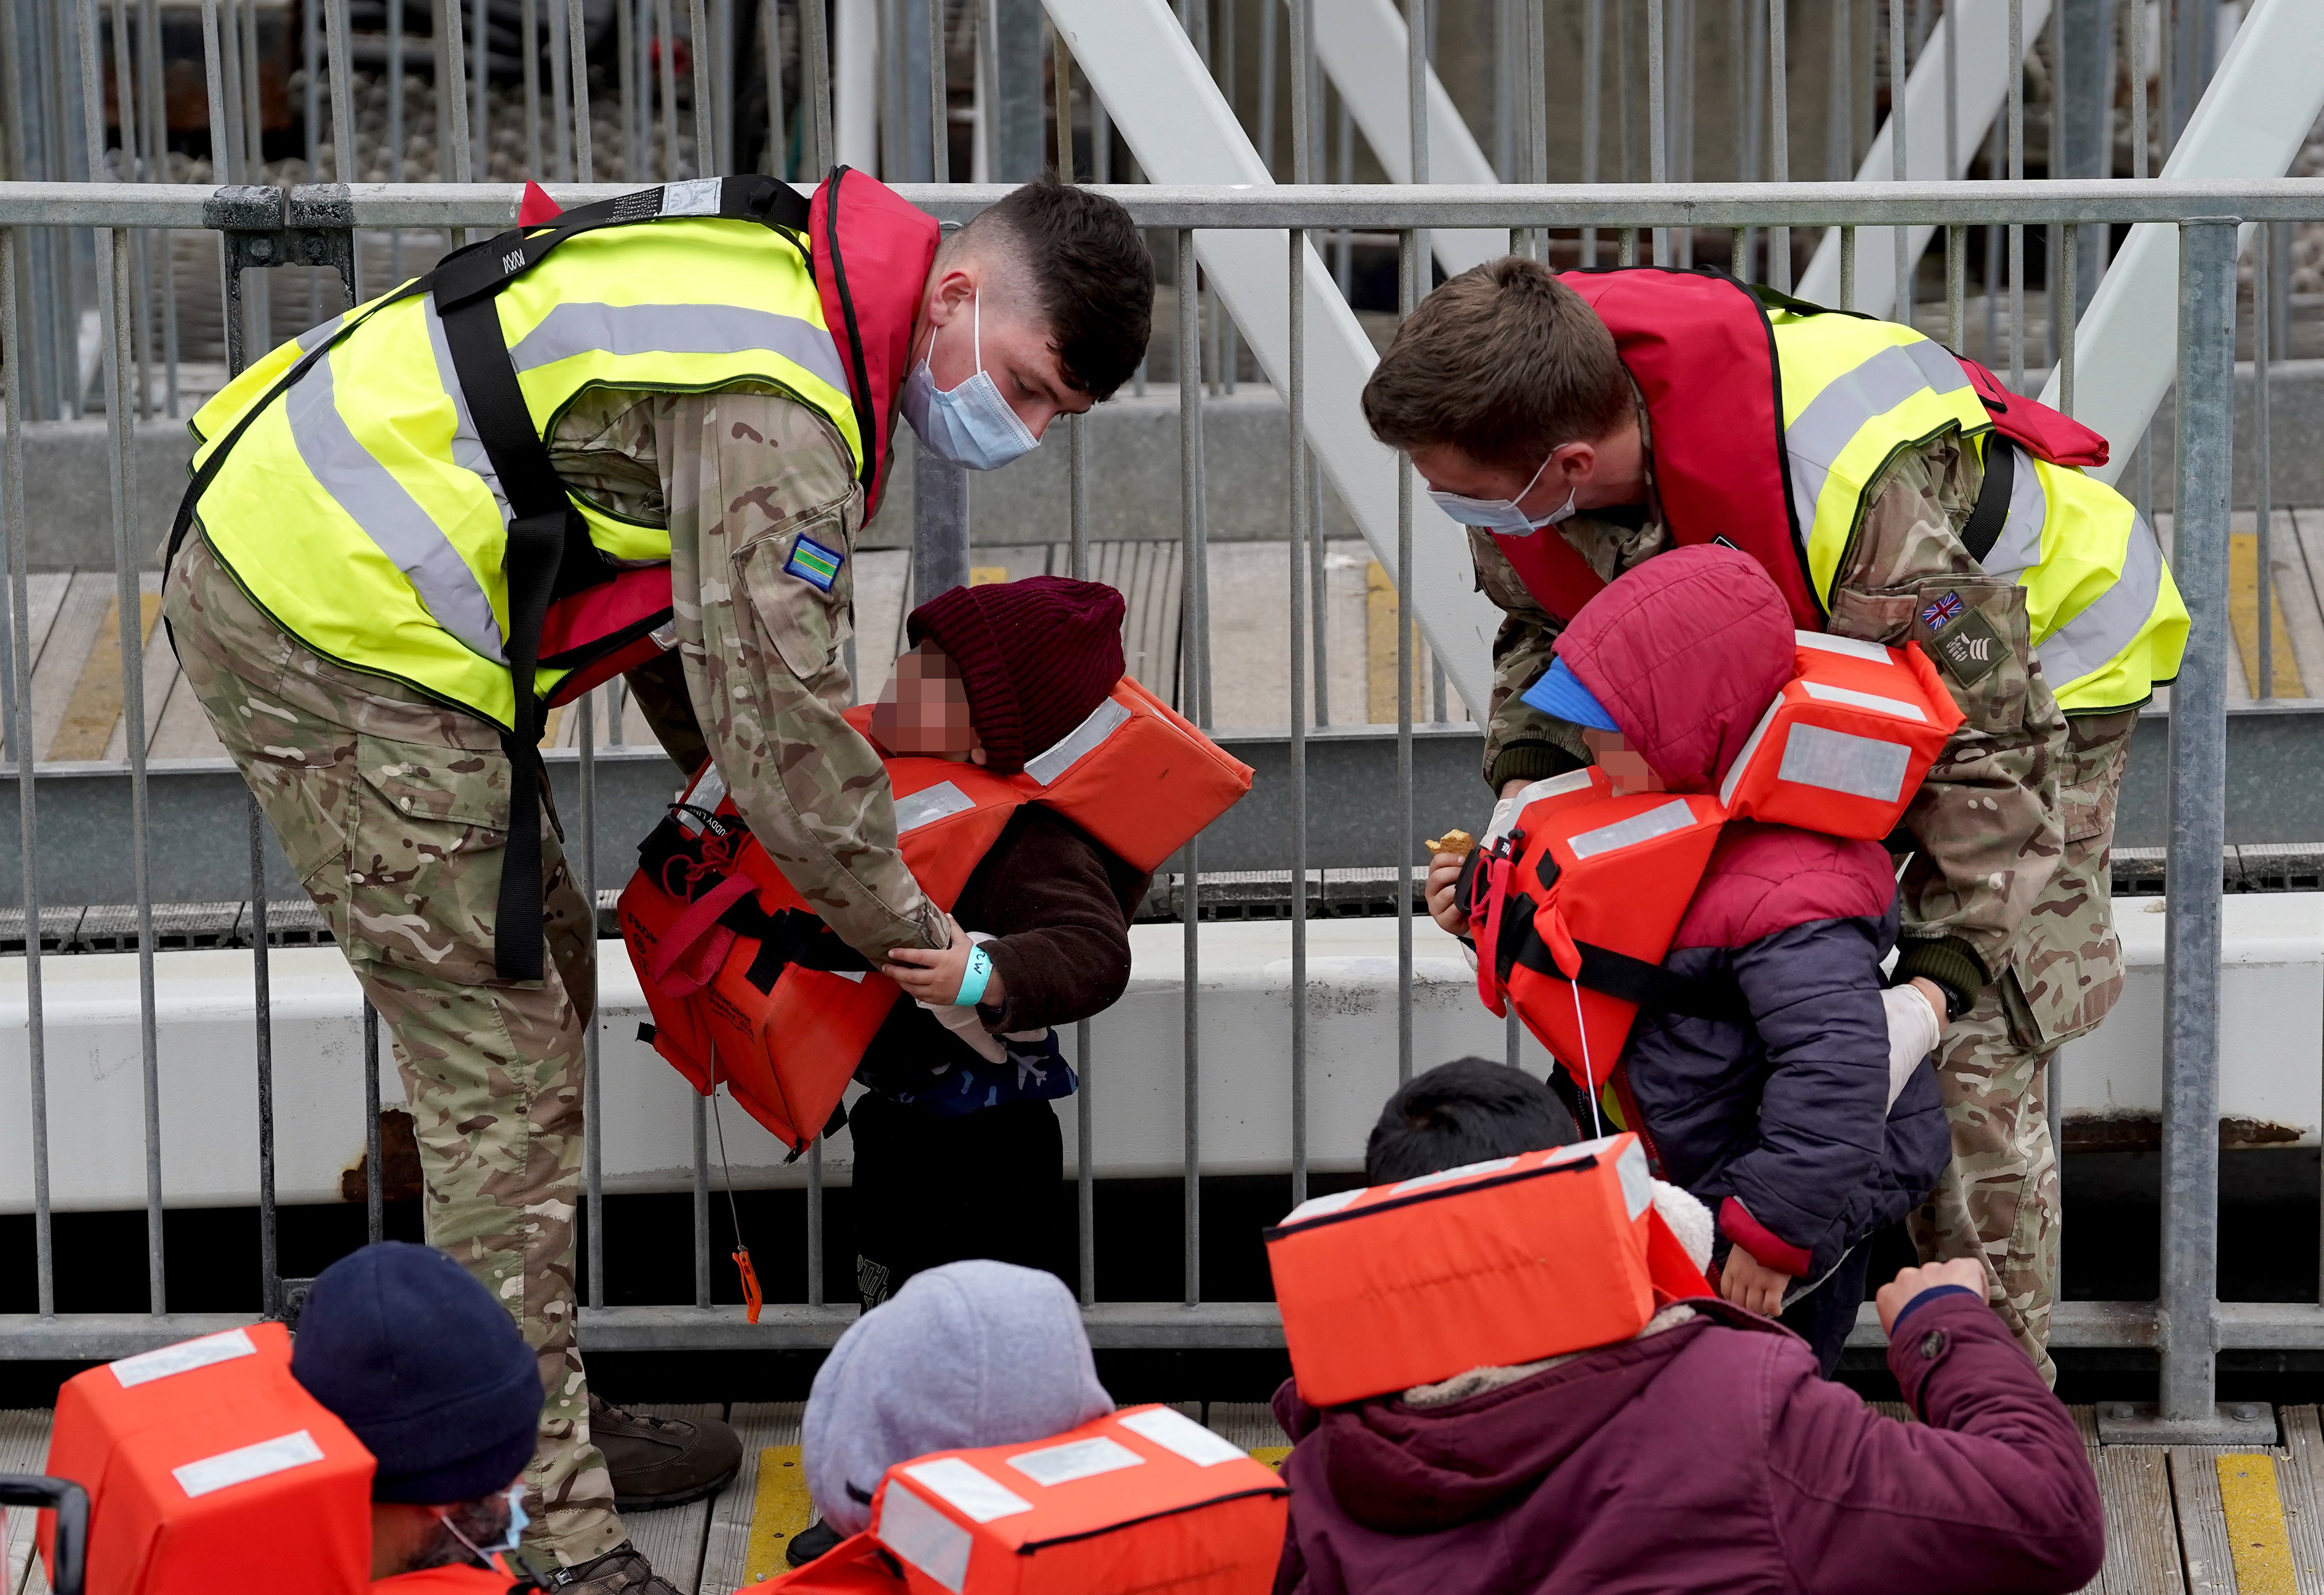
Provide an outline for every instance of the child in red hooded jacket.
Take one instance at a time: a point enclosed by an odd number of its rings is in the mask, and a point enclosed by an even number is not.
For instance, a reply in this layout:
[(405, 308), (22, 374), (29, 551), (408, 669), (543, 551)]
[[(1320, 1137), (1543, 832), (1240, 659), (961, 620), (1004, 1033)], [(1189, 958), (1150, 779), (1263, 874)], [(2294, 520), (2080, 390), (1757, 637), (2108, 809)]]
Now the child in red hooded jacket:
[[(1933, 1070), (1926, 1065), (1942, 999), (1887, 987), (1882, 966), (1895, 946), (1899, 915), (1892, 865), (1882, 844), (1747, 820), (1727, 822), (1663, 963), (1673, 973), (1738, 990), (1749, 1018), (1713, 1019), (1641, 1010), (1602, 1098), (1636, 1112), (1662, 1177), (1690, 1191), (1719, 1217), (1718, 1280), (1726, 1299), (1761, 1314), (1786, 1313), (1831, 1373), (1865, 1295), (1870, 1234), (1901, 1218), (1929, 1194), (1951, 1152)], [(1618, 791), (1716, 792), (1768, 705), (1794, 673), (1794, 632), (1781, 595), (1756, 560), (1713, 544), (1672, 551), (1621, 576), (1580, 611), (1560, 638), (1553, 668), (1525, 695), (1528, 703), (1576, 725)], [(1461, 861), (1439, 854), (1427, 888), (1431, 914), (1453, 935), (1468, 930), (1451, 890)], [(1891, 1055), (1892, 1015), (1913, 1038)]]

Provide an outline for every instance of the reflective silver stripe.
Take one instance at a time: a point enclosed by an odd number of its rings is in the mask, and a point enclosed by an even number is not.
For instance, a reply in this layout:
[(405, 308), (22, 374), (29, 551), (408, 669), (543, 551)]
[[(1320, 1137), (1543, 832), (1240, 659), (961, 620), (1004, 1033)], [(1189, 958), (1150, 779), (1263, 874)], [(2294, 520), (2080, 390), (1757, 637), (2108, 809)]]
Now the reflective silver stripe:
[(663, 184), (659, 217), (716, 216), (720, 209), (722, 180), (715, 177)]
[(2047, 509), (2046, 492), (2034, 460), (2022, 448), (1996, 434), (1987, 448), (2006, 447), (2016, 450), (2010, 500), (2003, 529), (1982, 565), (1990, 576), (2013, 579), (2041, 562)]
[(1920, 706), (1900, 699), (1815, 681), (1811, 679), (1800, 683), (1807, 697), (1819, 701), (1839, 703), (1868, 709), (1894, 717), (1924, 724), (1928, 717)]
[(480, 477), (494, 499), (504, 525), (511, 518), (511, 510), (496, 474), (475, 426), (450, 353), (432, 295), (423, 301), (422, 313), (439, 383), (455, 405), (456, 419), (450, 447), (453, 464)]
[(973, 809), (976, 805), (955, 783), (945, 781), (894, 799), (894, 809), (898, 832), (899, 835), (953, 815)]
[(346, 313), (343, 312), (299, 335), (295, 342), (302, 353), (310, 353), (337, 332), (346, 319)]
[(1957, 358), (1939, 344), (1926, 338), (1920, 338), (1901, 346), (1921, 371), (1929, 387), (1940, 395), (1971, 386), (1967, 372)]
[(1731, 764), (1719, 793), (1719, 799), (1723, 807), (1732, 804), (1736, 789), (1786, 701), (1786, 693), (1780, 691), (1761, 717)]
[(1111, 696), (1101, 703), (1069, 735), (1026, 763), (1025, 771), (1031, 779), (1044, 786), (1052, 785), (1083, 757), (1093, 751), (1130, 717), (1130, 710)]
[(1567, 844), (1577, 861), (1608, 852), (1632, 846), (1684, 829), (1695, 823), (1692, 808), (1683, 799), (1675, 799), (1614, 824), (1576, 834)]
[(332, 358), (326, 356), (285, 395), (285, 416), (300, 457), (324, 490), (406, 576), (437, 622), (472, 650), (493, 661), (505, 661), (502, 638), (488, 597), (454, 546), (390, 469), (371, 454), (349, 429), (335, 405)]
[(847, 379), (830, 333), (807, 320), (766, 310), (723, 305), (683, 304), (617, 305), (567, 301), (558, 304), (511, 349), (512, 361), (521, 373), (583, 354), (711, 355), (770, 350), (805, 369), (839, 392), (847, 392)]
[(1894, 801), (1900, 794), (1912, 751), (1902, 743), (1862, 736), (1826, 727), (1803, 724), (1791, 726), (1777, 772), (1777, 780), (1821, 788), (1884, 802)]
[[(1937, 347), (1921, 339), (1914, 344), (1885, 347), (1832, 382), (1815, 396), (1785, 430), (1784, 442), (1790, 465), (1794, 511), (1802, 529), (1812, 526), (1818, 502), (1832, 464), (1868, 422), (1934, 385), (1917, 351)], [(1966, 384), (1959, 365), (1946, 357), (1957, 380), (1940, 392)]]
[(2049, 635), (2035, 650), (2045, 677), (2057, 689), (2102, 668), (2140, 632), (2153, 614), (2161, 589), (2163, 561), (2156, 536), (2143, 518), (2134, 516), (2120, 576), (2098, 600)]

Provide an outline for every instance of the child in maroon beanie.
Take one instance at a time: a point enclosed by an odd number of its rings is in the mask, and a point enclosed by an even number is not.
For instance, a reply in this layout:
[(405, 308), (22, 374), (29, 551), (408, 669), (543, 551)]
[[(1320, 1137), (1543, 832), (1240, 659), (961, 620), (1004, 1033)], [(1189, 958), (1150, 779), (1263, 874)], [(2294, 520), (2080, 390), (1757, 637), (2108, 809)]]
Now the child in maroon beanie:
[[(851, 1111), (859, 1291), (865, 1310), (887, 1299), (914, 1273), (950, 1261), (981, 1257), (1058, 1271), (1063, 1251), (1062, 1135), (1052, 1102), (1077, 1087), (1053, 1032), (1108, 1008), (1125, 990), (1130, 970), (1130, 918), (1151, 880), (1052, 809), (1035, 803), (1018, 807), (954, 903), (955, 936), (945, 950), (899, 949), (884, 970), (907, 993), (872, 1040), (855, 1073), (868, 1092)], [(1043, 576), (1012, 583), (954, 588), (918, 607), (907, 621), (913, 650), (902, 656), (872, 716), (872, 738), (884, 753), (958, 759), (1005, 776), (1069, 735), (1108, 697), (1123, 673), (1121, 595), (1101, 584)], [(984, 984), (968, 1006), (954, 1006), (976, 953)]]

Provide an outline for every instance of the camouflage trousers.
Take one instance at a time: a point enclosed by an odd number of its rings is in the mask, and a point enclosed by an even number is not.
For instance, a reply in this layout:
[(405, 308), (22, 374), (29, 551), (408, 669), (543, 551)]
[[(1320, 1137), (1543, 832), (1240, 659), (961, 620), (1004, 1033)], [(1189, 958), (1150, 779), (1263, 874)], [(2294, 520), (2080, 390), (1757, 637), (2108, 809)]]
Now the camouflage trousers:
[(537, 1452), (525, 1474), (535, 1522), (527, 1542), (567, 1564), (593, 1558), (624, 1538), (605, 1461), (590, 1437), (585, 1373), (576, 1338), (575, 1247), (583, 1139), (583, 1036), (595, 994), (594, 920), (565, 862), (553, 816), (542, 836), (548, 968), (540, 982), (505, 982), (495, 975), (493, 928), (514, 779), (495, 728), (381, 678), (334, 665), (296, 641), (255, 606), (199, 538), (189, 538), (170, 571), (163, 607), (187, 678), (257, 798), (300, 880), (392, 1035), (422, 1163), (425, 1238), (459, 1260), (506, 1305), (539, 1357), (545, 1392)]
[(2135, 714), (2070, 720), (2061, 791), (2065, 850), (2060, 866), (2036, 900), (2015, 944), (2009, 966), (1985, 988), (1975, 1008), (1947, 1029), (1937, 1056), (1937, 1076), (1950, 1120), (1954, 1155), (1936, 1190), (1909, 1222), (1914, 1241), (1924, 1260), (1978, 1257), (1987, 1268), (1988, 1300), (2050, 1383), (2056, 1382), (2046, 1339), (2058, 1286), (2061, 1231), (2060, 1162), (2047, 1118), (2057, 1054), (2064, 1043), (2096, 1028), (2117, 1000), (2123, 983), (2121, 952), (2112, 925), (2108, 860), (2116, 802)]

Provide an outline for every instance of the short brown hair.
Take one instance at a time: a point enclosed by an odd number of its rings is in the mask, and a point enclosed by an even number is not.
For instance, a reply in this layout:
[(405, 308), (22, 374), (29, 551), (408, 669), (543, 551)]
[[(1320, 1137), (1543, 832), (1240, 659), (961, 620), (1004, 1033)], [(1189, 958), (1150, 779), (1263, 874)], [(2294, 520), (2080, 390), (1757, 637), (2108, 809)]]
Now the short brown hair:
[(1131, 376), (1146, 355), (1155, 290), (1155, 265), (1139, 230), (1119, 201), (1046, 173), (1003, 196), (954, 236), (964, 244), (998, 231), (1019, 252), (1066, 383), (1102, 402)]
[(1406, 319), (1367, 383), (1361, 399), (1366, 420), (1379, 441), (1401, 449), (1452, 444), (1483, 465), (1530, 471), (1538, 466), (1548, 450), (1567, 442), (1597, 440), (1609, 434), (1630, 410), (1634, 392), (1609, 330), (1590, 306), (1541, 263), (1513, 254), (1466, 271), (1436, 288)]

